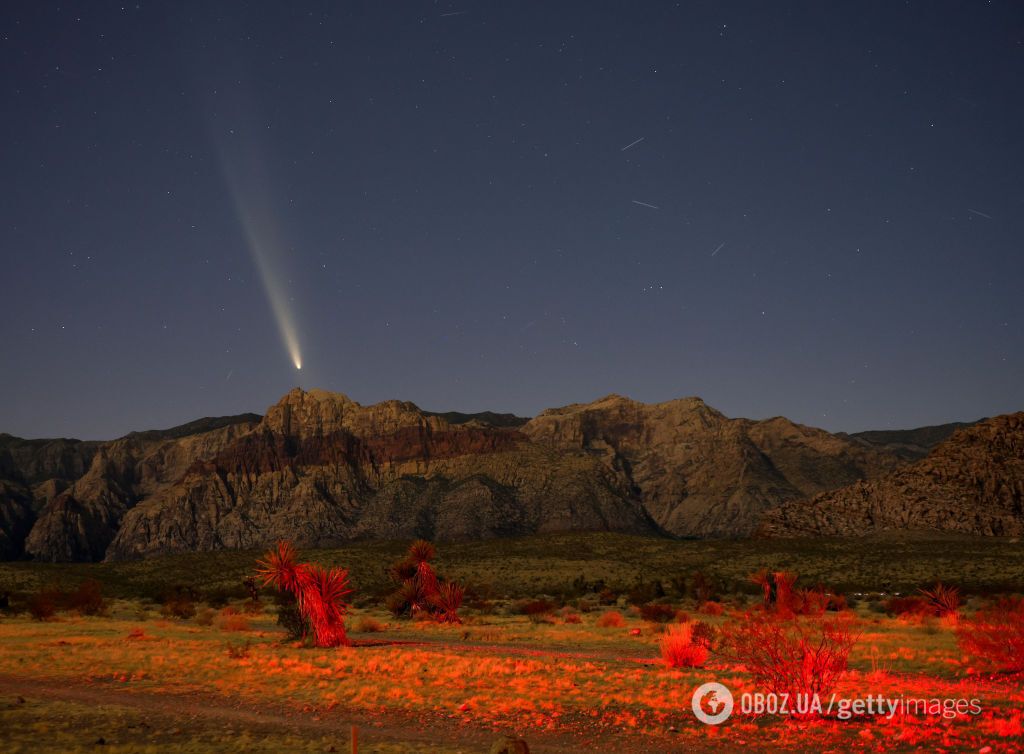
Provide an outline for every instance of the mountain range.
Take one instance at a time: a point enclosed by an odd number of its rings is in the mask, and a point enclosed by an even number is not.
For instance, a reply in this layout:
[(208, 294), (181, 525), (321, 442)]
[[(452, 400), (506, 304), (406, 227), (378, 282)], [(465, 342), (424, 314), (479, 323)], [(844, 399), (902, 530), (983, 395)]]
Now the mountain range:
[(1005, 415), (970, 425), (946, 425), (902, 432), (832, 434), (778, 417), (760, 421), (728, 417), (694, 397), (647, 405), (618, 395), (544, 411), (532, 419), (488, 412), (477, 414), (427, 412), (400, 400), (364, 406), (339, 393), (294, 389), (260, 416), (253, 414), (203, 419), (167, 430), (135, 432), (114, 441), (26, 440), (0, 434), (0, 558), (75, 561), (130, 559), (171, 552), (256, 547), (284, 538), (306, 546), (328, 546), (354, 539), (474, 539), (576, 530), (598, 530), (681, 537), (848, 535), (888, 529), (943, 529), (982, 534), (1016, 534), (1024, 523), (1024, 414)]

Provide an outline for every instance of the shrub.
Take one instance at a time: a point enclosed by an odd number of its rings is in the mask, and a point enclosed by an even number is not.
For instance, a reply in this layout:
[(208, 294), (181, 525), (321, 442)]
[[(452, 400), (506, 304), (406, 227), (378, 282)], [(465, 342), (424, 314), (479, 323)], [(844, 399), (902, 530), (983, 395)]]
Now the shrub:
[(713, 601), (715, 597), (715, 587), (711, 580), (701, 571), (697, 571), (692, 575), (691, 588), (694, 597), (699, 604)]
[(194, 603), (187, 595), (178, 595), (167, 598), (161, 608), (161, 615), (166, 618), (189, 619), (195, 616), (196, 610)]
[(602, 614), (597, 620), (596, 625), (603, 628), (620, 628), (625, 626), (626, 622), (622, 614), (616, 611), (609, 611)]
[(886, 613), (898, 617), (905, 617), (922, 618), (931, 614), (932, 610), (931, 606), (925, 598), (921, 596), (903, 596), (891, 598), (884, 603), (884, 609)]
[(305, 639), (309, 634), (310, 629), (308, 623), (299, 610), (296, 604), (293, 602), (290, 604), (279, 606), (276, 623), (285, 630), (288, 640), (297, 641)]
[(246, 631), (250, 630), (250, 626), (248, 618), (244, 615), (229, 609), (224, 609), (221, 613), (216, 622), (219, 629), (226, 632), (233, 632)]
[(598, 593), (598, 601), (601, 606), (608, 606), (617, 603), (618, 596), (616, 592), (609, 588), (604, 589)]
[(841, 594), (828, 594), (828, 599), (826, 607), (827, 610), (833, 612), (841, 612), (856, 606), (855, 603), (851, 603), (845, 595)]
[(688, 623), (690, 620), (690, 615), (686, 611), (682, 610), (676, 610), (674, 617), (675, 622), (680, 623)]
[(708, 658), (709, 651), (707, 646), (694, 640), (692, 634), (692, 624), (683, 624), (671, 626), (662, 636), (659, 642), (660, 651), (662, 660), (669, 668), (692, 667), (702, 667)]
[(648, 603), (665, 596), (663, 587), (659, 581), (649, 582), (638, 580), (636, 584), (631, 588), (627, 594), (627, 603), (638, 606)]
[(27, 607), (29, 612), (34, 619), (39, 621), (48, 620), (54, 616), (56, 612), (56, 602), (55, 591), (48, 589), (43, 589), (29, 596), (27, 600)]
[(826, 610), (839, 611), (845, 608), (845, 598), (833, 596), (821, 585), (811, 588), (799, 588), (795, 586), (798, 577), (795, 573), (784, 571), (770, 572), (766, 569), (762, 569), (748, 576), (748, 581), (758, 587), (761, 592), (763, 609), (767, 612), (773, 612), (781, 616), (804, 615), (813, 615), (821, 613)]
[(700, 607), (700, 612), (706, 615), (713, 616), (720, 616), (724, 614), (724, 607), (721, 603), (713, 601), (706, 601)]
[(563, 615), (563, 619), (564, 623), (569, 624), (581, 624), (582, 620), (580, 614), (570, 612)]
[(531, 622), (537, 623), (544, 622), (544, 618), (551, 615), (555, 609), (555, 604), (548, 600), (542, 598), (525, 602), (519, 608), (520, 613), (527, 616)]
[(93, 616), (101, 614), (105, 610), (106, 606), (102, 593), (102, 587), (96, 579), (86, 579), (80, 583), (76, 591), (70, 594), (68, 600), (69, 606), (80, 614)]
[(714, 626), (703, 621), (697, 621), (691, 624), (691, 641), (696, 644), (700, 644), (706, 647), (710, 651), (714, 651), (718, 632)]
[(380, 621), (368, 616), (364, 616), (356, 621), (353, 630), (360, 633), (371, 633), (382, 632), (386, 630), (386, 627)]
[(758, 686), (764, 691), (793, 699), (809, 699), (812, 695), (827, 696), (834, 688), (841, 674), (846, 670), (850, 651), (856, 642), (850, 619), (842, 617), (825, 618), (821, 616), (804, 617), (787, 620), (764, 613), (748, 613), (744, 618), (724, 628), (720, 650), (725, 656), (744, 665)]
[(195, 619), (196, 625), (207, 627), (212, 625), (217, 614), (216, 611), (211, 608), (207, 607), (197, 613)]
[(975, 661), (1006, 671), (1016, 672), (1024, 670), (1024, 598), (1003, 598), (974, 613), (971, 618), (962, 619), (956, 627), (958, 642), (965, 655)]
[(161, 615), (166, 618), (189, 619), (195, 617), (196, 611), (194, 602), (195, 594), (191, 589), (181, 586), (177, 586), (163, 594), (162, 598)]
[(640, 615), (643, 620), (655, 623), (666, 623), (673, 620), (676, 616), (676, 611), (674, 607), (668, 604), (652, 602), (644, 605), (640, 607)]

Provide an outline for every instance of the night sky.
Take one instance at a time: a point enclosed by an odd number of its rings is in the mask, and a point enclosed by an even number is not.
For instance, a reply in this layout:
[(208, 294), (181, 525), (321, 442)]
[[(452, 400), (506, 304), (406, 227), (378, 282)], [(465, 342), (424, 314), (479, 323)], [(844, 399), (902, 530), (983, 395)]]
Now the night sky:
[(294, 385), (338, 390), (363, 403), (398, 397), (432, 410), (535, 412), (616, 392), (649, 402), (697, 394), (730, 416), (787, 417), (834, 431), (910, 427), (1024, 409), (1024, 8), (1021, 2), (678, 3), (530, 2), (53, 3), (5, 1), (0, 12), (0, 291), (0, 430), (23, 436), (109, 437), (197, 418), (264, 409)]

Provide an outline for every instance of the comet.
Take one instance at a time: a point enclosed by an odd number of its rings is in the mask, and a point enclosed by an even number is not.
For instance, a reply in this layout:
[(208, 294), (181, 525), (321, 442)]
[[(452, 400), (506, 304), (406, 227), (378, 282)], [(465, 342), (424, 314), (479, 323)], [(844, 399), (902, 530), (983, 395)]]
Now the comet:
[(286, 244), (277, 221), (276, 204), (271, 190), (272, 184), (266, 167), (263, 150), (252, 125), (261, 121), (253, 115), (254, 109), (245, 106), (236, 109), (232, 121), (238, 125), (232, 128), (222, 129), (217, 139), (223, 174), (253, 261), (279, 331), (283, 345), (296, 370), (302, 370), (302, 358), (296, 320), (284, 282), (288, 278), (284, 273)]

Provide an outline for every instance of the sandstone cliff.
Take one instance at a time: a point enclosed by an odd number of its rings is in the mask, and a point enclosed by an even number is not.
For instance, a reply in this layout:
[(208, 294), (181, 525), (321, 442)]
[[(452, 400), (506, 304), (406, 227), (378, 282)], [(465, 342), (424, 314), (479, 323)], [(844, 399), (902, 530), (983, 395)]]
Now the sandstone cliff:
[(959, 430), (937, 446), (926, 458), (873, 481), (858, 483), (820, 495), (811, 500), (790, 503), (768, 513), (761, 532), (770, 536), (824, 535), (857, 536), (888, 530), (940, 530), (986, 535), (1024, 535), (1024, 412), (988, 419)]

